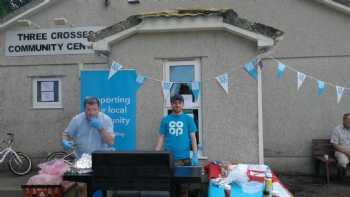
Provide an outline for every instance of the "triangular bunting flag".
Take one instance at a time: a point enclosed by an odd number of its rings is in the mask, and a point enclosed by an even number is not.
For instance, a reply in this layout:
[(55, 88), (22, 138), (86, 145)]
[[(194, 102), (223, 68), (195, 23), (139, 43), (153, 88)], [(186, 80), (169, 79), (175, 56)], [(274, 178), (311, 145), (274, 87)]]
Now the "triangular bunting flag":
[(245, 71), (254, 79), (257, 80), (257, 73), (256, 62), (257, 61), (253, 60), (247, 63), (243, 66)]
[(303, 73), (299, 72), (297, 72), (297, 83), (298, 87), (297, 85), (297, 90), (299, 90), (303, 83), (306, 77), (307, 76)]
[(162, 81), (162, 85), (163, 95), (165, 100), (168, 100), (168, 96), (170, 92), (170, 90), (172, 86), (173, 82), (166, 81)]
[(282, 78), (282, 77), (284, 74), (286, 66), (282, 63), (280, 62), (279, 61), (276, 69), (276, 76), (278, 79)]
[(137, 83), (139, 84), (143, 84), (145, 80), (149, 79), (148, 78), (147, 76), (141, 75), (138, 74), (136, 80)]
[(317, 95), (320, 96), (324, 93), (325, 89), (325, 85), (324, 81), (318, 80), (317, 81)]
[(120, 64), (114, 61), (113, 61), (110, 67), (110, 69), (108, 79), (112, 78), (113, 76), (114, 75), (121, 69), (124, 67)]
[(137, 74), (137, 77), (135, 81), (136, 81), (137, 85), (137, 89), (141, 87), (143, 85), (144, 81), (148, 79), (148, 77), (143, 75)]
[(191, 83), (192, 87), (192, 91), (194, 95), (194, 101), (195, 103), (198, 99), (200, 95), (200, 83), (199, 81), (195, 81)]
[(344, 87), (338, 86), (336, 86), (337, 99), (337, 103), (339, 103), (342, 97), (344, 91)]
[(226, 94), (228, 94), (228, 87), (229, 81), (228, 74), (226, 73), (223, 74), (218, 76), (217, 75), (216, 79), (222, 88), (225, 90)]

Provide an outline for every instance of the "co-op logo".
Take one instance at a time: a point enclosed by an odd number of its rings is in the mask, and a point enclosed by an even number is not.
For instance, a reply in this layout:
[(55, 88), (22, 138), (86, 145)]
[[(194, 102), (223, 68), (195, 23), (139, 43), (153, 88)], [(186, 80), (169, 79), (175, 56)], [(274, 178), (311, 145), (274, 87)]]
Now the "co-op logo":
[(184, 123), (181, 121), (171, 121), (169, 124), (169, 132), (171, 135), (175, 135), (178, 136), (183, 134), (183, 127)]

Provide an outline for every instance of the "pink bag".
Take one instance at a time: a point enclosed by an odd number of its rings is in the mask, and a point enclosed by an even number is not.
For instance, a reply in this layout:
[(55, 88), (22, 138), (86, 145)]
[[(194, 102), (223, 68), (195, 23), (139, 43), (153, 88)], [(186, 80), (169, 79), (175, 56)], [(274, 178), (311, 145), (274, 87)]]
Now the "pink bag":
[(40, 170), (38, 175), (33, 176), (28, 180), (27, 184), (30, 185), (60, 185), (62, 181), (62, 176), (69, 168), (69, 166), (65, 163), (63, 159), (58, 159), (60, 160), (54, 160), (39, 164), (38, 167), (42, 170)]
[(60, 176), (51, 175), (47, 174), (38, 174), (33, 176), (28, 180), (27, 185), (60, 185), (62, 181), (62, 177)]
[(69, 166), (65, 163), (63, 159), (58, 159), (60, 160), (54, 160), (43, 163), (42, 163), (38, 165), (41, 170), (40, 169), (39, 174), (46, 174), (58, 176), (62, 176), (69, 168)]

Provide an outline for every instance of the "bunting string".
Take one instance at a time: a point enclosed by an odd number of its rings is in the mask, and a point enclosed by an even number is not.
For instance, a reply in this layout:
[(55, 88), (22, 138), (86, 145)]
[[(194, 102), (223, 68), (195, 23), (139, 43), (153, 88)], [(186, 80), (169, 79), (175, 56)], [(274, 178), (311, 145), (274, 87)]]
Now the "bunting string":
[[(300, 71), (291, 66), (281, 62), (279, 59), (271, 55), (271, 51), (266, 52), (258, 55), (251, 58), (246, 62), (237, 66), (231, 66), (228, 71), (206, 79), (202, 79), (201, 81), (195, 81), (188, 83), (192, 87), (195, 92), (195, 97), (198, 98), (200, 94), (200, 90), (201, 84), (210, 80), (216, 80), (219, 84), (227, 94), (229, 89), (229, 75), (234, 72), (240, 69), (245, 70), (250, 77), (257, 80), (257, 70), (259, 66), (262, 70), (264, 66), (262, 60), (273, 60), (276, 64), (276, 78), (281, 79), (284, 75), (286, 69), (287, 69), (296, 73), (297, 79), (297, 91), (301, 88), (303, 84), (306, 79), (310, 79), (314, 80), (317, 90), (317, 96), (321, 96), (325, 91), (327, 86), (332, 87), (336, 89), (337, 103), (339, 103), (345, 90), (350, 90), (350, 87), (340, 86), (331, 82), (327, 81), (321, 80), (309, 74)], [(146, 80), (149, 80), (161, 83), (163, 90), (163, 95), (168, 96), (172, 84), (183, 83), (185, 82), (172, 82), (151, 77), (144, 75), (138, 74), (137, 78), (137, 82), (141, 84)], [(120, 70), (124, 69), (123, 65), (119, 63), (119, 61), (112, 59), (112, 63), (110, 68), (109, 79)]]
[[(296, 73), (301, 72), (296, 69), (288, 65), (283, 63), (279, 60), (276, 58), (272, 56), (268, 56), (267, 58), (262, 58), (265, 59), (269, 59), (275, 61), (277, 63), (281, 63), (285, 65), (287, 69), (288, 69), (295, 72)], [(321, 81), (325, 82), (324, 83), (324, 84), (335, 88), (340, 85), (338, 85), (324, 80), (322, 80)], [(306, 78), (313, 79), (311, 80), (317, 81), (321, 79), (319, 79), (311, 75), (304, 72), (303, 73), (305, 74)], [(350, 90), (350, 87), (341, 86), (346, 90)]]

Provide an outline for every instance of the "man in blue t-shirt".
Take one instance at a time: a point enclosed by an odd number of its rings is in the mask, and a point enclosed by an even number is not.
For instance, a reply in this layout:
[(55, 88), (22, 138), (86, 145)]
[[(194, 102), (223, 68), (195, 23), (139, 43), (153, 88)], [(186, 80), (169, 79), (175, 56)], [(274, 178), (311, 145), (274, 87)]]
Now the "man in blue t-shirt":
[[(197, 148), (196, 135), (197, 129), (194, 121), (192, 117), (183, 113), (182, 108), (183, 110), (184, 100), (181, 95), (174, 95), (171, 100), (172, 113), (166, 116), (161, 120), (160, 127), (160, 135), (157, 143), (156, 150), (161, 150), (162, 146), (165, 151), (171, 152), (176, 165), (198, 165), (198, 159)], [(190, 156), (190, 143), (192, 146), (193, 154), (191, 163)]]
[[(181, 95), (174, 95), (171, 100), (172, 113), (162, 118), (159, 131), (160, 135), (157, 143), (156, 150), (162, 150), (162, 146), (165, 151), (171, 152), (174, 160), (175, 165), (185, 166), (194, 165), (198, 165), (198, 157), (196, 135), (197, 129), (194, 121), (192, 117), (183, 113), (184, 100)], [(189, 188), (187, 184), (176, 185), (176, 189), (177, 196), (187, 197)], [(190, 160), (190, 141), (193, 151), (192, 160)]]

